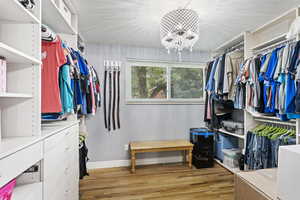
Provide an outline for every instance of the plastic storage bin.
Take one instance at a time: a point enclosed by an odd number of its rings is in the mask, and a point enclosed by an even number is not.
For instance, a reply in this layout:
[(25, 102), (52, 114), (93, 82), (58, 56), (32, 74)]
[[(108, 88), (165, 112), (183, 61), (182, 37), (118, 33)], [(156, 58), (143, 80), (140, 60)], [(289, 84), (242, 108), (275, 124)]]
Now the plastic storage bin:
[(223, 162), (224, 158), (224, 155), (222, 151), (224, 149), (237, 149), (239, 147), (239, 143), (238, 138), (226, 135), (221, 133), (217, 133), (215, 136), (215, 157), (221, 161)]
[(237, 149), (224, 149), (222, 150), (224, 154), (224, 159), (223, 164), (231, 168), (238, 168), (239, 166), (239, 161), (241, 154), (241, 150)]
[(214, 162), (213, 158), (214, 158), (213, 148), (214, 138), (214, 133), (209, 131), (205, 128), (193, 128), (191, 129), (190, 130), (190, 142), (194, 144), (193, 153), (193, 159), (192, 161), (194, 166), (198, 168), (204, 168), (213, 167)]
[(1, 188), (0, 189), (0, 200), (11, 200), (12, 195), (13, 191), (14, 188), (16, 184), (16, 180), (13, 180)]

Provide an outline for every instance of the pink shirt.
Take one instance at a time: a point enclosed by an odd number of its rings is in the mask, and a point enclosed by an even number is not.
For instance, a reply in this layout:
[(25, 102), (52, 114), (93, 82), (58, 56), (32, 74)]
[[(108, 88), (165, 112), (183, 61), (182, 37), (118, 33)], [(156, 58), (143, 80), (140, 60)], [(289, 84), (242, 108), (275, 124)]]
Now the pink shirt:
[(42, 113), (57, 113), (62, 111), (62, 107), (61, 102), (59, 84), (59, 68), (67, 62), (62, 46), (62, 43), (60, 39), (55, 40), (57, 41), (52, 42), (42, 41), (42, 63), (43, 61), (42, 68)]

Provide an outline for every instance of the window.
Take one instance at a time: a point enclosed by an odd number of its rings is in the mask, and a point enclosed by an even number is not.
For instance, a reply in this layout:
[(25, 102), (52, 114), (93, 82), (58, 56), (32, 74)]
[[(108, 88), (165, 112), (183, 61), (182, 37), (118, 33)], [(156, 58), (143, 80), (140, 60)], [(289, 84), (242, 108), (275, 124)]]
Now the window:
[(197, 65), (181, 64), (157, 63), (133, 62), (127, 67), (126, 74), (126, 97), (128, 103), (183, 103), (203, 103), (204, 85), (204, 67)]

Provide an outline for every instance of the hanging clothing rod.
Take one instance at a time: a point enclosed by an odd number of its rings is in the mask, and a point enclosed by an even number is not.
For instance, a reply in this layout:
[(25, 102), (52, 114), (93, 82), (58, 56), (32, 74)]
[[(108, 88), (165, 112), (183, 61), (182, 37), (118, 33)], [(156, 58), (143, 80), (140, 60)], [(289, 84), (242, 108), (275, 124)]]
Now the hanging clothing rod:
[(279, 46), (283, 46), (287, 44), (292, 44), (290, 43), (296, 42), (296, 38), (291, 38), (293, 39), (290, 39), (278, 42), (272, 45), (266, 47), (262, 49), (257, 50), (253, 50), (254, 54), (255, 54), (258, 55), (256, 54), (266, 53), (275, 49), (276, 48), (281, 47)]
[(290, 126), (294, 126), (292, 127), (296, 126), (296, 124), (291, 122), (276, 121), (261, 119), (254, 119), (257, 121), (267, 123), (275, 124), (276, 126), (276, 124)]
[(223, 53), (219, 53), (212, 58), (214, 59), (223, 55), (224, 53), (227, 54), (234, 51), (239, 50), (244, 50), (244, 41), (243, 41), (239, 42), (239, 43), (232, 46), (228, 48), (223, 51), (221, 52)]

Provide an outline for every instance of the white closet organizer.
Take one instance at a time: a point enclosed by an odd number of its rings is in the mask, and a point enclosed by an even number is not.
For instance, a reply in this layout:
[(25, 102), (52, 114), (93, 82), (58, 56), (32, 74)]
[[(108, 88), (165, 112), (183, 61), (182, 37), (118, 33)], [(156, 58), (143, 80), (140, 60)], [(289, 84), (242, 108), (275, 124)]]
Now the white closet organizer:
[[(79, 199), (79, 156), (78, 148), (79, 128), (77, 120), (60, 123), (41, 125), (41, 26), (41, 22), (50, 25), (53, 30), (63, 35), (62, 38), (72, 45), (77, 43), (77, 15), (72, 4), (72, 0), (68, 0), (66, 5), (61, 3), (63, 1), (35, 0), (36, 6), (34, 10), (30, 11), (26, 9), (16, 0), (0, 0), (0, 56), (5, 58), (7, 62), (7, 87), (5, 93), (0, 93), (0, 185), (1, 188), (13, 179), (17, 179), (17, 185), (13, 193), (12, 200), (74, 200)], [(37, 172), (30, 174), (23, 174), (27, 169), (36, 164), (39, 168)], [(70, 18), (62, 11), (67, 5), (72, 8)], [(46, 17), (51, 15), (52, 19)], [(41, 20), (44, 15), (45, 19)]]
[[(239, 44), (239, 43), (244, 44), (244, 58), (246, 59), (254, 56), (256, 52), (262, 51), (271, 48), (275, 47), (281, 43), (287, 41), (286, 36), (292, 23), (300, 14), (300, 8), (294, 8), (265, 24), (253, 31), (247, 31), (242, 33), (230, 40), (226, 42), (214, 51), (211, 57), (224, 52), (225, 50), (235, 46)], [(300, 119), (287, 121), (288, 122), (280, 121), (277, 117), (267, 116), (253, 111), (248, 108), (244, 109), (244, 135), (242, 136), (220, 129), (219, 132), (239, 138), (244, 141), (244, 147), (246, 147), (246, 136), (247, 132), (262, 123), (270, 123), (289, 126), (296, 127), (297, 137), (297, 144), (300, 144)], [(221, 163), (220, 164), (234, 173), (237, 173), (239, 170), (229, 168)], [(300, 37), (299, 35), (295, 39), (299, 41)]]
[[(241, 33), (230, 40), (221, 45), (212, 52), (212, 57), (215, 57), (216, 55), (220, 55), (224, 53), (225, 53), (226, 50), (231, 49), (237, 47), (244, 47), (245, 45), (245, 37), (246, 33)], [(244, 144), (245, 139), (245, 135), (242, 135), (236, 134), (232, 132), (227, 131), (223, 129), (219, 129), (218, 131), (224, 134), (239, 138)], [(241, 144), (240, 146), (246, 146), (242, 144)]]
[[(13, 179), (21, 175), (23, 172), (36, 163), (41, 161), (43, 156), (42, 153), (43, 147), (40, 141), (41, 136), (40, 113), (40, 89), (41, 47), (40, 43), (41, 33), (40, 29), (41, 23), (41, 2), (37, 0), (35, 10), (31, 12), (23, 7), (17, 0), (11, 0), (7, 1), (0, 1), (0, 56), (4, 57), (7, 61), (6, 88), (6, 92), (0, 94), (0, 110), (1, 114), (0, 133), (0, 188)], [(16, 197), (26, 196), (22, 186), (18, 186), (16, 192)], [(42, 190), (42, 183), (36, 183), (38, 190), (32, 190), (37, 194), (41, 194)], [(32, 184), (28, 184), (27, 187), (31, 188)]]
[[(265, 24), (253, 31), (246, 33), (245, 38), (245, 59), (249, 58), (255, 55), (257, 52), (269, 49), (271, 49), (284, 42), (287, 41), (286, 36), (292, 23), (300, 13), (299, 12), (299, 8), (294, 8)], [(271, 123), (275, 124), (291, 126), (296, 127), (297, 137), (297, 144), (300, 144), (299, 138), (300, 124), (300, 119), (295, 120), (291, 120), (287, 122), (280, 121), (279, 119), (275, 117), (265, 116), (259, 113), (255, 112), (249, 108), (246, 108), (244, 114), (245, 112), (245, 134), (250, 130), (256, 126), (261, 123)], [(299, 40), (299, 35), (294, 39)]]
[(59, 0), (43, 0), (43, 4), (42, 5), (43, 9), (42, 16), (42, 21), (51, 28), (58, 33), (62, 33), (67, 34), (76, 35), (78, 31), (78, 17), (76, 13), (76, 10), (71, 6), (67, 6), (71, 4), (69, 0), (67, 5), (65, 2), (67, 2), (68, 1)]

